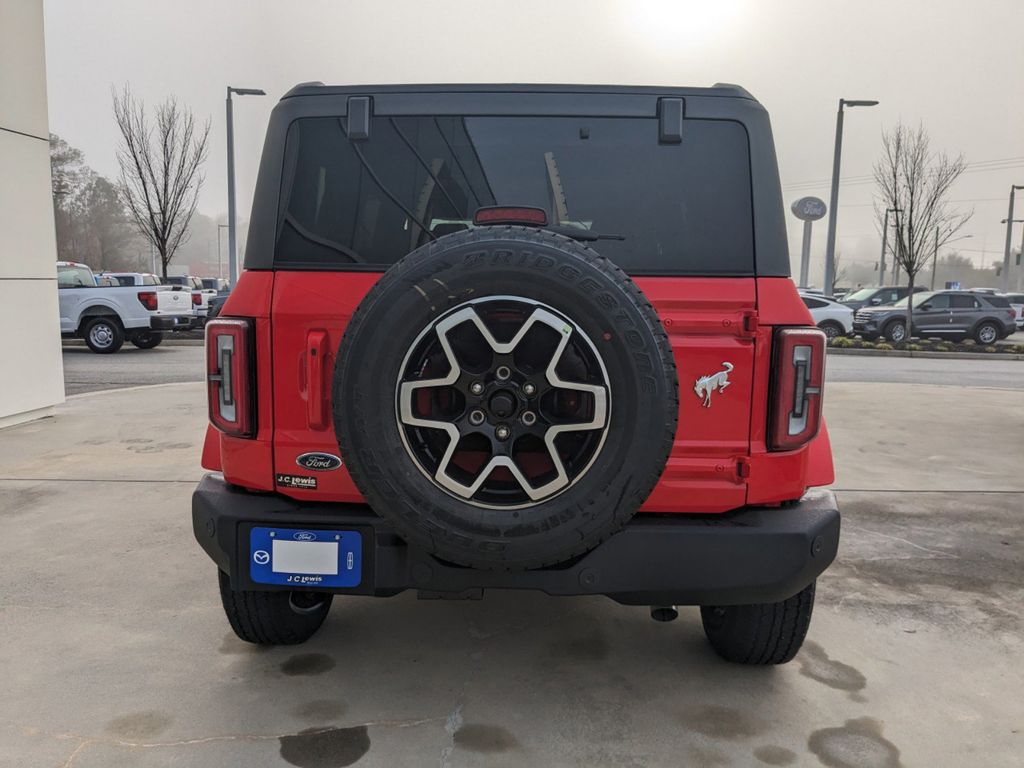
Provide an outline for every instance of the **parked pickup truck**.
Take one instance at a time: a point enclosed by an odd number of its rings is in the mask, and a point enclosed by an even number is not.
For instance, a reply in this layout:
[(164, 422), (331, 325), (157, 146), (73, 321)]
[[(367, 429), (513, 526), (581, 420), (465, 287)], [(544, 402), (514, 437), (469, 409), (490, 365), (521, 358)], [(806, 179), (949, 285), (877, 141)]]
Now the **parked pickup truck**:
[(93, 353), (108, 354), (118, 351), (126, 339), (139, 349), (151, 349), (162, 342), (162, 331), (192, 326), (194, 315), (192, 301), (188, 291), (160, 285), (97, 287), (94, 275), (89, 267), (79, 263), (62, 261), (57, 263), (60, 320), (62, 337), (82, 337)]
[(163, 282), (168, 285), (181, 287), (191, 291), (193, 303), (195, 310), (195, 326), (200, 327), (204, 326), (208, 317), (210, 300), (217, 295), (217, 290), (213, 288), (207, 288), (200, 277), (189, 275), (182, 276), (168, 276)]

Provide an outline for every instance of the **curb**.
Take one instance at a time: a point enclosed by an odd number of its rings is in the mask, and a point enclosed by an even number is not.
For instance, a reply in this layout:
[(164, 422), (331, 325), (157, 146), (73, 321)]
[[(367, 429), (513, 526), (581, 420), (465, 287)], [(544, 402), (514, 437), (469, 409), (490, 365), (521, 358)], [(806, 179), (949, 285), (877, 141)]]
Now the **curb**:
[(872, 356), (889, 356), (894, 357), (963, 360), (993, 359), (998, 360), (1024, 360), (1024, 354), (1006, 353), (975, 353), (893, 350), (879, 350), (847, 348), (827, 347), (827, 355)]
[[(159, 346), (204, 346), (205, 339), (181, 338), (165, 338)], [(61, 346), (70, 347), (86, 347), (85, 341), (79, 339), (64, 339)]]

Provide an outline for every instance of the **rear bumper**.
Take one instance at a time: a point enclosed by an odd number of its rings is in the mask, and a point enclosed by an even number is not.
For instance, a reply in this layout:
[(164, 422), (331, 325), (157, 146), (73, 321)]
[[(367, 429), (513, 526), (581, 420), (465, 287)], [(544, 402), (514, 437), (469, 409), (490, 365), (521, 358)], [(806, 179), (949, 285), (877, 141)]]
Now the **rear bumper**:
[(163, 330), (186, 329), (192, 326), (193, 319), (193, 315), (159, 315), (150, 317), (150, 328), (153, 330)]
[(645, 514), (634, 517), (624, 529), (581, 558), (553, 568), (519, 572), (491, 572), (451, 565), (405, 543), (384, 520), (362, 505), (301, 503), (278, 495), (251, 493), (228, 485), (218, 473), (203, 478), (192, 497), (193, 531), (198, 542), (237, 589), (270, 590), (282, 588), (252, 582), (249, 576), (249, 531), (254, 525), (355, 530), (363, 535), (362, 579), (358, 587), (328, 590), (340, 594), (391, 596), (411, 588), (428, 597), (478, 597), (484, 589), (533, 589), (553, 595), (606, 595), (622, 603), (641, 605), (719, 605), (773, 602), (788, 598), (812, 582), (833, 561), (839, 545), (840, 519), (834, 495), (830, 491), (812, 490), (797, 504), (779, 508), (747, 508), (720, 515)]

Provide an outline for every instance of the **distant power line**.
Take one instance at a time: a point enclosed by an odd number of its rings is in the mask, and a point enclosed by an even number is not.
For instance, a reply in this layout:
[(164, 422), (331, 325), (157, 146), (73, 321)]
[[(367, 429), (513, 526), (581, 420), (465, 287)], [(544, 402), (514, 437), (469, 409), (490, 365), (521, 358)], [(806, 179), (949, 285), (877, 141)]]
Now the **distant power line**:
[[(967, 163), (964, 173), (972, 173), (1011, 169), (1020, 167), (1024, 167), (1024, 157), (1014, 157), (979, 161)], [(810, 180), (795, 182), (783, 185), (783, 189), (791, 190), (810, 189), (826, 186), (832, 183), (830, 178), (828, 179)], [(850, 176), (840, 179), (840, 186), (849, 186), (875, 183), (874, 174), (868, 175)]]

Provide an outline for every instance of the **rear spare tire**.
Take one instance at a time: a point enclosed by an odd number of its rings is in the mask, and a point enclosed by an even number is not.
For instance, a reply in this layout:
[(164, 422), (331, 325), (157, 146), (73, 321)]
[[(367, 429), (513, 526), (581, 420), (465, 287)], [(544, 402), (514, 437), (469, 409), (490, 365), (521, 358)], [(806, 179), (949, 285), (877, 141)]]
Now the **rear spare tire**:
[(648, 496), (662, 472), (674, 438), (678, 406), (678, 386), (670, 345), (656, 313), (630, 278), (597, 252), (561, 235), (519, 227), (490, 227), (454, 234), (417, 249), (388, 270), (361, 302), (349, 323), (339, 349), (333, 384), (334, 422), (341, 452), (354, 482), (376, 512), (390, 521), (405, 539), (450, 562), (496, 570), (528, 569), (557, 564), (587, 551), (620, 529)]

